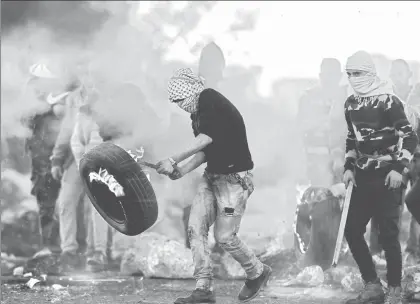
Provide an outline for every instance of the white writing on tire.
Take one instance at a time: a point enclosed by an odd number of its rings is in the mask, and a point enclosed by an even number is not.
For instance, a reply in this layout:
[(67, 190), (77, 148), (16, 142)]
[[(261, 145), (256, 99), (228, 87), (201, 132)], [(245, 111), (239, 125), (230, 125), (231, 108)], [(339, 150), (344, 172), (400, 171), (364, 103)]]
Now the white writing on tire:
[(89, 174), (90, 182), (94, 181), (98, 181), (103, 183), (108, 186), (109, 190), (114, 193), (115, 197), (121, 197), (125, 195), (123, 187), (119, 184), (117, 180), (105, 169), (100, 168), (98, 173), (96, 172), (90, 172)]

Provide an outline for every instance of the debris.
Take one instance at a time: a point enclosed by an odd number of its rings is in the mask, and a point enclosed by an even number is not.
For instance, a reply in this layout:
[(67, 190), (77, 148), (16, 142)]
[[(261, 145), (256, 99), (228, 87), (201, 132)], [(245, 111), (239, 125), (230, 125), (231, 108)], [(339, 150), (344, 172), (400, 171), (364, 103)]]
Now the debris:
[(350, 273), (343, 278), (341, 282), (342, 287), (348, 292), (353, 292), (361, 290), (363, 287), (363, 281), (360, 274), (358, 273), (352, 273), (354, 272)]
[(139, 277), (133, 276), (132, 279), (132, 283), (133, 293), (138, 294), (142, 292), (143, 292), (144, 288), (144, 283), (143, 281), (144, 277)]
[(53, 284), (52, 287), (54, 290), (61, 290), (65, 288), (66, 287), (64, 287), (61, 285), (57, 284)]
[(40, 282), (41, 281), (33, 278), (32, 278), (26, 283), (26, 287), (27, 286), (31, 289), (33, 289), (36, 284)]
[(324, 283), (324, 273), (321, 267), (317, 265), (315, 266), (306, 267), (303, 271), (299, 273), (296, 279), (298, 281), (303, 284), (306, 284), (310, 286), (318, 286)]
[(13, 275), (16, 276), (22, 276), (24, 271), (24, 268), (21, 266), (16, 268), (13, 270)]
[(22, 276), (25, 277), (32, 277), (33, 276), (32, 272), (28, 272), (30, 273), (26, 273)]
[(324, 274), (326, 277), (326, 281), (331, 284), (338, 285), (340, 285), (342, 280), (350, 273), (354, 272), (358, 272), (358, 269), (354, 267), (338, 265), (338, 266), (333, 268), (333, 267), (325, 271)]
[(313, 266), (307, 267), (300, 272), (297, 276), (297, 277), (285, 283), (284, 286), (309, 286), (313, 287), (321, 285), (324, 283), (324, 273), (321, 267), (316, 265), (317, 266)]

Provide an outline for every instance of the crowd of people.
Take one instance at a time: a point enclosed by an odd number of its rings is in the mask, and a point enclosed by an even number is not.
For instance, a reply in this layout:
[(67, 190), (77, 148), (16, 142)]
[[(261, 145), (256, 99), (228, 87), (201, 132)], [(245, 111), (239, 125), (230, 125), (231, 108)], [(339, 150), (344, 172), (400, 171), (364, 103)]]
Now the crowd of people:
[[(371, 56), (365, 52), (358, 52), (349, 58), (345, 67), (350, 86), (340, 86), (343, 73), (341, 64), (335, 57), (322, 60), (318, 86), (309, 89), (302, 95), (296, 120), (304, 147), (308, 184), (331, 188), (338, 184), (352, 182), (355, 186), (351, 200), (345, 236), (367, 286), (358, 297), (348, 303), (369, 303), (378, 299), (397, 304), (402, 303), (401, 280), (403, 259), (399, 237), (406, 188), (414, 187), (419, 178), (420, 154), (419, 142), (420, 128), (420, 85), (410, 83), (412, 72), (408, 64), (400, 58), (392, 63), (390, 75), (391, 82), (380, 80)], [(203, 50), (198, 75), (190, 69), (177, 70), (168, 84), (169, 100), (191, 115), (192, 125), (196, 139), (191, 148), (159, 162), (157, 172), (169, 176), (173, 173), (173, 165), (192, 157), (190, 161), (180, 167), (180, 178), (207, 162), (207, 167), (202, 180), (198, 185), (198, 194), (192, 205), (187, 228), (188, 239), (194, 258), (197, 287), (189, 297), (177, 299), (176, 303), (215, 303), (215, 298), (207, 238), (209, 227), (215, 224), (215, 238), (218, 245), (242, 265), (248, 277), (238, 297), (242, 302), (255, 298), (270, 276), (272, 269), (259, 261), (254, 253), (236, 236), (246, 207), (246, 201), (253, 191), (252, 171), (254, 164), (249, 150), (244, 120), (234, 104), (225, 97), (219, 87), (225, 66), (223, 52), (216, 44), (212, 43)], [(117, 142), (125, 134), (101, 120), (95, 112), (95, 104), (104, 96), (80, 79), (71, 82), (64, 91), (54, 96), (46, 88), (58, 78), (42, 63), (30, 67), (31, 80), (27, 86), (49, 105), (49, 111), (33, 116), (27, 123), (33, 133), (27, 143), (32, 162), (32, 193), (39, 203), (42, 240), (45, 248), (36, 255), (61, 254), (60, 264), (63, 272), (84, 268), (97, 272), (119, 262), (120, 257), (113, 255), (112, 237), (115, 232), (91, 205), (86, 195), (77, 167), (84, 153), (105, 141)], [(409, 239), (404, 258), (405, 263), (420, 263), (420, 209), (407, 202), (408, 209), (412, 214)], [(388, 291), (385, 296), (375, 270), (375, 263), (380, 257), (383, 249), (388, 269)], [(364, 238), (367, 224), (371, 219), (370, 250)]]

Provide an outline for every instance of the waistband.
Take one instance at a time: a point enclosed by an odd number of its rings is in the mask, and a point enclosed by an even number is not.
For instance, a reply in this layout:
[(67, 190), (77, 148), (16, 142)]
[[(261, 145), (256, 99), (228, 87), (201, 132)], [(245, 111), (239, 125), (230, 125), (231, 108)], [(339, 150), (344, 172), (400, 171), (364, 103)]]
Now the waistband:
[(225, 176), (229, 176), (237, 174), (242, 178), (246, 176), (251, 176), (253, 175), (252, 170), (243, 171), (239, 172), (226, 174), (212, 173), (205, 170), (204, 173), (206, 176), (214, 178), (217, 177)]
[(397, 154), (395, 153), (391, 154), (387, 154), (381, 155), (376, 153), (374, 154), (366, 154), (358, 152), (360, 153), (358, 158), (367, 158), (376, 160), (381, 161), (393, 161), (397, 159)]

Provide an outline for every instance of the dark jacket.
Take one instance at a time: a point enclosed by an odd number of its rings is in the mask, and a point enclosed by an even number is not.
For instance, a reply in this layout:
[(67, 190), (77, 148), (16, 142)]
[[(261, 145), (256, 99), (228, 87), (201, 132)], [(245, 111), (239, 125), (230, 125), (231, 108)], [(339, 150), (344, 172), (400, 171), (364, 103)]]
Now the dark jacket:
[(32, 164), (32, 174), (44, 175), (50, 172), (51, 168), (51, 163), (50, 158), (52, 154), (54, 146), (58, 136), (60, 128), (61, 120), (55, 116), (52, 110), (49, 110), (48, 112), (36, 115), (28, 120), (28, 126), (32, 133), (30, 137), (26, 141), (26, 148), (31, 158)]

